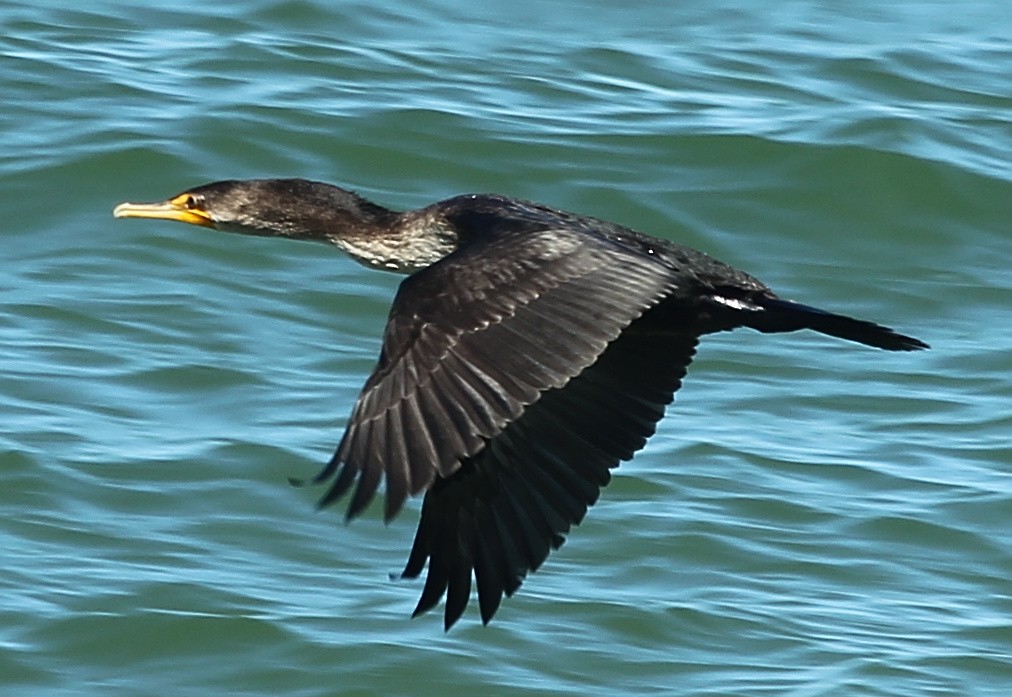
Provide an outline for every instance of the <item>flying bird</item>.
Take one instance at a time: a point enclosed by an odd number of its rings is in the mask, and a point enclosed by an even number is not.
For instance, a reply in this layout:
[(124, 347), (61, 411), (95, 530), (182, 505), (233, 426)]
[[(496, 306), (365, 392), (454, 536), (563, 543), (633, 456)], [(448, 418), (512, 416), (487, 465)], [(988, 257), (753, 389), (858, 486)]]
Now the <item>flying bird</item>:
[(312, 482), (330, 484), (319, 504), (321, 508), (350, 494), (346, 518), (359, 516), (384, 482), (384, 520), (391, 521), (409, 496), (424, 492), (419, 524), (402, 577), (417, 577), (429, 567), (414, 617), (432, 608), (445, 596), (444, 625), (447, 630), (459, 619), (471, 599), (473, 578), (482, 622), (487, 625), (501, 604), (581, 520), (610, 478), (610, 471), (644, 446), (680, 386), (701, 335), (744, 327), (768, 333), (806, 329), (893, 352), (926, 349), (928, 344), (882, 326), (782, 299), (758, 280), (703, 253), (610, 222), (496, 194), (463, 194), (416, 210), (395, 212), (333, 185), (301, 179), (225, 180), (198, 186), (157, 204), (119, 204), (114, 216), (173, 220), (229, 232), (331, 243), (368, 267), (405, 274), (391, 307), (378, 362), (357, 399), (335, 454)]

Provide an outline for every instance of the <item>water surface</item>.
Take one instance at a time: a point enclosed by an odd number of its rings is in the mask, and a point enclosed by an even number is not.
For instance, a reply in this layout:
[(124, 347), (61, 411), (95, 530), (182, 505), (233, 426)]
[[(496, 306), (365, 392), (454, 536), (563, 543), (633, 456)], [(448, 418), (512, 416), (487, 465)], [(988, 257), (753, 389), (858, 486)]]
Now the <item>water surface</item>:
[[(682, 10), (660, 1), (465, 6), (450, 2), (324, 3), (247, 0), (224, 8), (184, 1), (164, 10), (118, 3), (7, 3), (0, 11), (0, 162), (4, 245), (0, 245), (0, 682), (6, 694), (243, 695), (468, 694), (1001, 695), (1012, 681), (1012, 407), (1012, 235), (1012, 101), (1008, 79), (1012, 14), (1006, 2), (792, 3), (714, 2)], [(933, 344), (930, 353), (888, 354), (808, 334), (772, 337), (745, 332), (707, 338), (677, 401), (644, 452), (621, 467), (585, 522), (484, 629), (473, 610), (447, 635), (437, 613), (409, 621), (421, 584), (388, 580), (403, 564), (416, 523), (417, 503), (387, 528), (376, 509), (347, 527), (337, 511), (314, 512), (315, 491), (291, 489), (285, 477), (311, 475), (331, 454), (355, 396), (377, 355), (384, 317), (399, 278), (369, 271), (319, 245), (233, 237), (155, 221), (112, 221), (111, 208), (122, 200), (159, 199), (206, 180), (253, 176), (301, 176), (340, 183), (393, 207), (412, 207), (466, 191), (497, 191), (595, 215), (694, 246), (754, 273), (785, 295), (894, 326)]]

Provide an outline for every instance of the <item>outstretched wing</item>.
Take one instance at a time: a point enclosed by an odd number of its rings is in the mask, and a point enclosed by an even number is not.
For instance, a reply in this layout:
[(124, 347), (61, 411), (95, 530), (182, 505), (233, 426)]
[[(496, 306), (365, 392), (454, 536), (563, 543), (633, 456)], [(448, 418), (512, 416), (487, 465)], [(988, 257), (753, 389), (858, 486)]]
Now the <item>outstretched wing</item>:
[(489, 622), (504, 596), (513, 594), (529, 571), (536, 570), (554, 548), (559, 548), (572, 524), (578, 524), (610, 478), (610, 470), (643, 446), (681, 383), (698, 341), (694, 333), (681, 333), (655, 320), (653, 310), (610, 344), (600, 359), (561, 389), (551, 389), (448, 478), (437, 479), (425, 496), (418, 530), (403, 576), (418, 577), (428, 560), (428, 575), (414, 615), (430, 610), (446, 593), (445, 624), (447, 630), (460, 616), (470, 600), (472, 573), (476, 582), (482, 622)]
[(337, 452), (315, 481), (337, 477), (319, 504), (326, 506), (355, 487), (346, 515), (353, 518), (369, 503), (382, 479), (386, 480), (385, 518), (392, 519), (407, 497), (428, 488), (438, 477), (449, 477), (549, 390), (560, 388), (594, 362), (623, 329), (676, 288), (671, 269), (651, 258), (644, 258), (611, 241), (567, 228), (537, 229), (508, 228), (489, 235), (479, 235), (446, 258), (402, 281), (388, 320), (380, 360), (360, 394)]

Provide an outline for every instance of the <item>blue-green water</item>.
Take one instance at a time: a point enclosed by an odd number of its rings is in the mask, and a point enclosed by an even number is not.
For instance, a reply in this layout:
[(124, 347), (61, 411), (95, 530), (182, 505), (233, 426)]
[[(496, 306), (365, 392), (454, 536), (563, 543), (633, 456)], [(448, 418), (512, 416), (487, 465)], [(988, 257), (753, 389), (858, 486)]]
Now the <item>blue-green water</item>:
[[(1012, 71), (1012, 6), (1005, 2), (692, 3), (644, 2), (468, 4), (445, 2), (336, 3), (245, 1), (224, 8), (184, 1), (159, 9), (116, 3), (4, 3), (0, 8), (0, 169), (4, 184), (0, 284), (0, 683), (3, 695), (585, 695), (1006, 695), (1012, 684)], [(358, 389), (375, 360), (386, 310), (399, 278), (365, 270), (326, 247), (223, 235), (169, 223), (112, 220), (118, 201), (159, 199), (206, 180), (252, 176), (303, 176), (347, 185), (389, 206), (411, 207), (466, 191), (496, 190), (603, 217), (700, 248), (752, 272), (788, 296), (891, 325), (932, 343), (930, 353), (888, 354), (814, 335), (764, 336), (745, 332), (708, 338), (659, 434), (635, 460), (624, 464), (586, 520), (485, 629), (472, 611), (447, 635), (437, 613), (409, 621), (420, 583), (388, 580), (401, 567), (414, 532), (417, 504), (386, 528), (375, 511), (345, 527), (338, 511), (314, 512), (315, 491), (291, 489), (285, 477), (312, 475), (331, 453)]]

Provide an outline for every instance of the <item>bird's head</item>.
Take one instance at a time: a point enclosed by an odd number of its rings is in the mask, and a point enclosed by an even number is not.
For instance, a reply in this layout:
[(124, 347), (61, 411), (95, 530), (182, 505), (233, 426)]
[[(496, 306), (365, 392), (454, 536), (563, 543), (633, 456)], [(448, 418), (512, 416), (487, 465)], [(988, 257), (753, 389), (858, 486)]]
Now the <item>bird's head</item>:
[(332, 185), (300, 179), (252, 179), (219, 181), (191, 188), (164, 201), (155, 203), (122, 203), (114, 209), (113, 216), (172, 220), (225, 231), (262, 236), (275, 236), (338, 243), (341, 238), (356, 235), (389, 222), (396, 214), (353, 193)]

